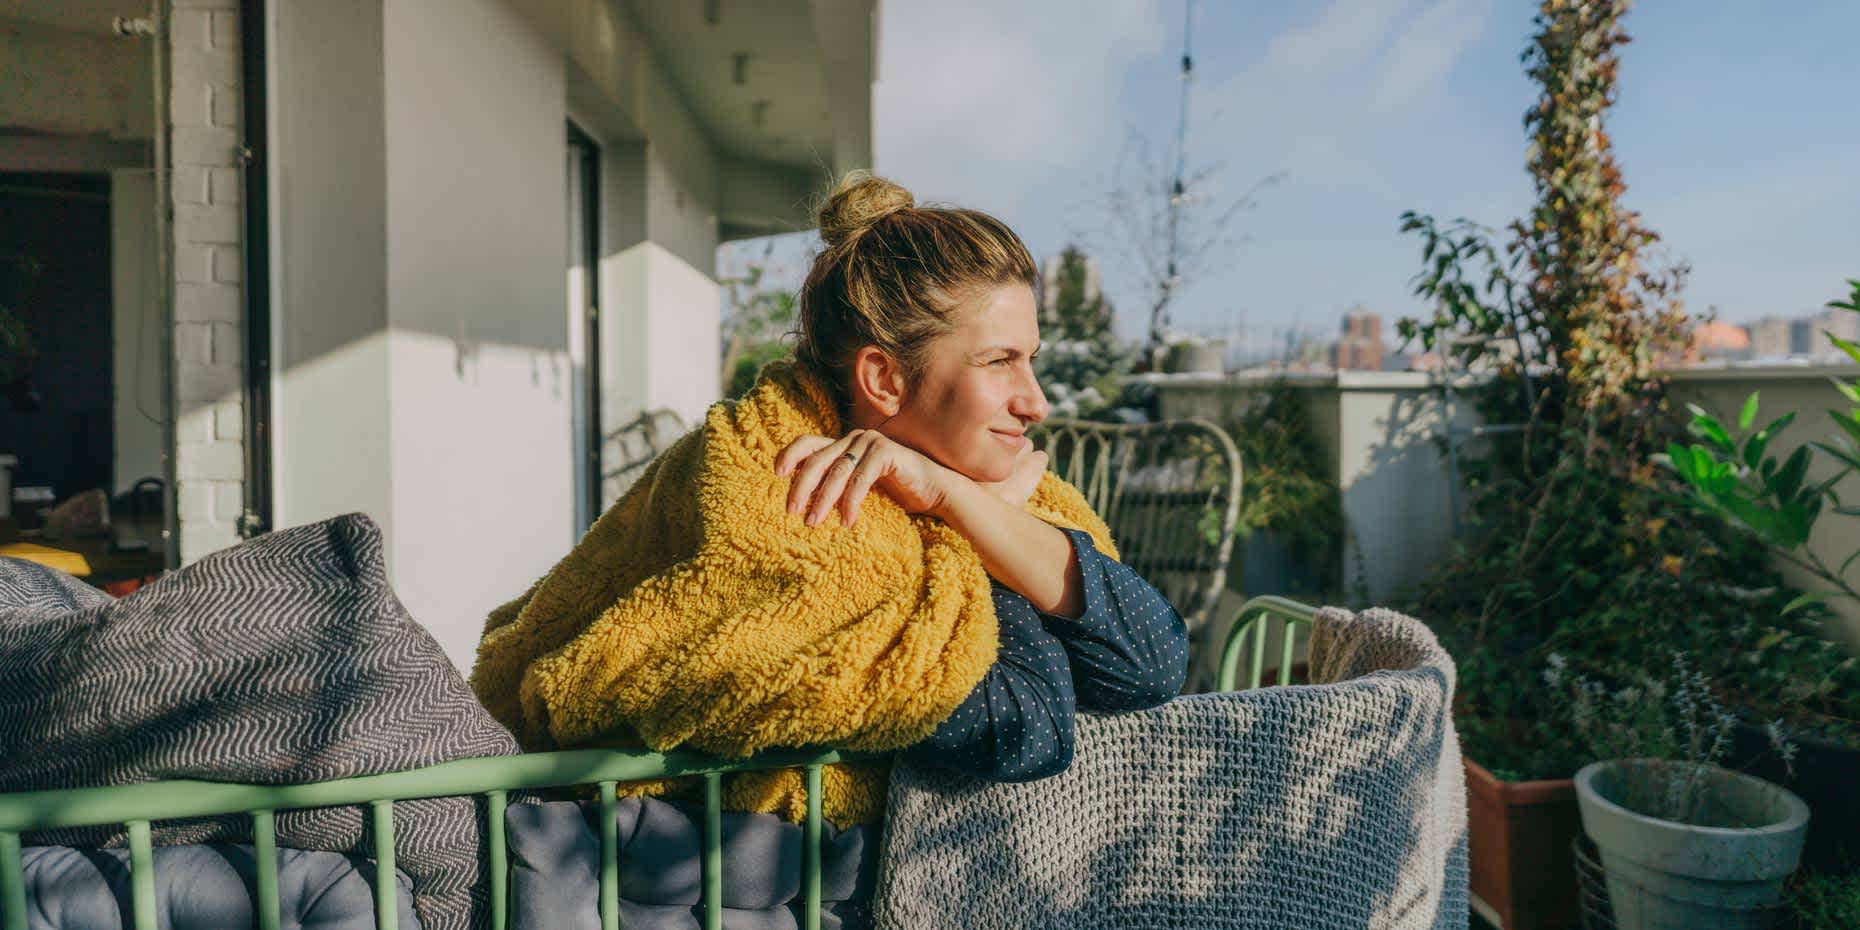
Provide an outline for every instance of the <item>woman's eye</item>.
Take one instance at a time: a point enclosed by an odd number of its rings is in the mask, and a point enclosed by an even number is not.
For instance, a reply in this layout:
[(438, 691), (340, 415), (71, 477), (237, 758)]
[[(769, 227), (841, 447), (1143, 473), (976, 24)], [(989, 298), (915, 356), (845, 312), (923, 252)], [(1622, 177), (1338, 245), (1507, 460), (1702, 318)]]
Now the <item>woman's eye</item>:
[(989, 364), (993, 365), (1005, 365), (1012, 360), (1008, 357), (1003, 357), (992, 360)]

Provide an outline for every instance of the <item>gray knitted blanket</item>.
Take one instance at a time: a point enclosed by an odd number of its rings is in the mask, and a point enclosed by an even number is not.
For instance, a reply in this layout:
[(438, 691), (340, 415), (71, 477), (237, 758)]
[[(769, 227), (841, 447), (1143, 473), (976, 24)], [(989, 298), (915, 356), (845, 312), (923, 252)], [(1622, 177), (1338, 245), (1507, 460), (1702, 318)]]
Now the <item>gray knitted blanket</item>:
[(1419, 622), (1391, 612), (1325, 610), (1312, 642), (1312, 685), (1182, 697), (1147, 712), (1079, 718), (1074, 762), (1064, 774), (1028, 784), (983, 784), (946, 772), (898, 765), (892, 777), (876, 905), (879, 927), (900, 930), (1046, 928), (1228, 928), (1252, 930), (1464, 930), (1468, 921), (1465, 799), (1458, 743), (1449, 712), (1456, 670), (1431, 633)]
[[(485, 712), (432, 637), (410, 618), (387, 583), (379, 530), (357, 514), (273, 533), (207, 557), (119, 600), (36, 564), (0, 557), (0, 792), (187, 779), (273, 784), (319, 781), (416, 768), (453, 759), (517, 753), (515, 740)], [(474, 897), (482, 894), (478, 811), (474, 799), (450, 797), (395, 805), (398, 866), (412, 881), (417, 912), (427, 930), (460, 930), (474, 923)], [(278, 843), (296, 849), (368, 852), (370, 840), (359, 808), (279, 812)], [(163, 846), (250, 838), (247, 817), (157, 823), (155, 840)], [(80, 846), (117, 845), (122, 839), (117, 827), (52, 831), (27, 837), (27, 843)]]

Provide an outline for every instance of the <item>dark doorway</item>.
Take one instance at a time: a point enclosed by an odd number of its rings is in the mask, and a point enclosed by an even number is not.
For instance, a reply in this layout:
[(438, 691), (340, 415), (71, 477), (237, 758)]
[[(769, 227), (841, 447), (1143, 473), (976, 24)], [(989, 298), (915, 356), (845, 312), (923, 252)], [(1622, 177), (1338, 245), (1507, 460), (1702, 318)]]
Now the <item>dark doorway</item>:
[(113, 488), (114, 446), (114, 399), (110, 179), (108, 174), (52, 174), (0, 172), (0, 377), (9, 382), (0, 386), (0, 455), (15, 455), (14, 487), (50, 486), (60, 501), (84, 489)]

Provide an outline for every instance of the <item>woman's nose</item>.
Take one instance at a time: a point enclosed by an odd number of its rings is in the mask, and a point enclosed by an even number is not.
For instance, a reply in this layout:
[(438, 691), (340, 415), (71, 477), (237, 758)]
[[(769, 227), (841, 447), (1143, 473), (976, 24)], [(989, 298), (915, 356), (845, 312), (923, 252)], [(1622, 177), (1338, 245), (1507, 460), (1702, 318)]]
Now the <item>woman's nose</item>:
[(1034, 423), (1043, 421), (1050, 413), (1050, 406), (1030, 366), (1026, 369), (1025, 380), (1021, 390), (1017, 392), (1010, 407), (1010, 412), (1018, 418)]

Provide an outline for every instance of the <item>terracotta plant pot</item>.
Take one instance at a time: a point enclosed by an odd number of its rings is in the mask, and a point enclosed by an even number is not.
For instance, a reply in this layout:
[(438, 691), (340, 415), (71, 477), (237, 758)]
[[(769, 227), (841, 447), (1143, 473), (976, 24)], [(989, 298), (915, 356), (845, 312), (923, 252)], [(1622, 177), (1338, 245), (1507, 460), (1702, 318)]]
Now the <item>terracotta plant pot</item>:
[(1464, 760), (1468, 805), (1470, 879), (1474, 911), (1503, 930), (1570, 930), (1578, 925), (1578, 903), (1572, 844), (1580, 831), (1580, 817), (1573, 780), (1567, 779), (1504, 783), (1470, 758)]

